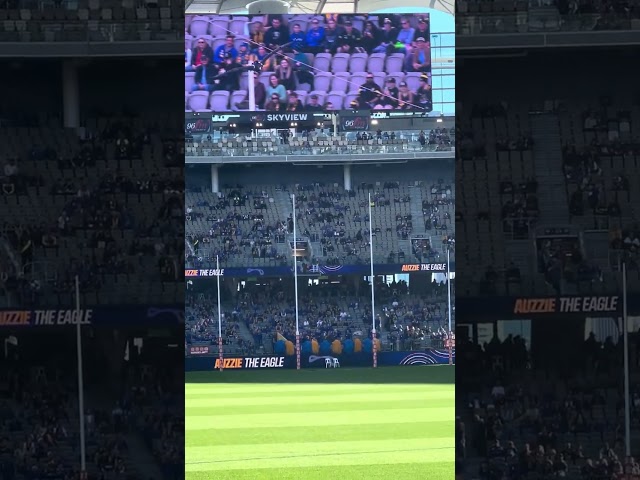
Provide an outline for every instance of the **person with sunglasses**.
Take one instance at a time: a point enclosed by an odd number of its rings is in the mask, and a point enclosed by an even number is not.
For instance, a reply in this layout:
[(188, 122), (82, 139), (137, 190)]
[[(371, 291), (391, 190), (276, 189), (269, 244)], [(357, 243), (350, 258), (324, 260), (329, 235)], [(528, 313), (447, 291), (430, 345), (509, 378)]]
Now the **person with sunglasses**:
[(191, 63), (193, 70), (194, 70), (202, 64), (201, 57), (205, 56), (209, 59), (214, 59), (214, 54), (213, 49), (208, 44), (204, 38), (199, 38), (194, 49), (192, 50)]
[(265, 105), (265, 110), (271, 112), (285, 111), (284, 110), (283, 103), (282, 105), (280, 96), (276, 93), (272, 93), (270, 99)]
[(400, 53), (405, 53), (410, 50), (411, 45), (414, 39), (415, 29), (411, 27), (411, 24), (408, 18), (402, 18), (401, 23), (401, 28), (398, 33), (396, 41), (395, 52)]

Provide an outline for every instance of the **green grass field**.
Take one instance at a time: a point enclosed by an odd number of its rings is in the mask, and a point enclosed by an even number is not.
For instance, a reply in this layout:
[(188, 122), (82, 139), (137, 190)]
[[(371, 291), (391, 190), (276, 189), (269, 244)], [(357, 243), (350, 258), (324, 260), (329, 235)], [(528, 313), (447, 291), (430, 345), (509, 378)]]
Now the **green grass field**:
[(455, 437), (454, 430), (455, 406), (454, 367), (447, 366), (391, 367), (374, 369), (278, 370), (207, 372), (187, 372), (185, 390), (186, 480), (325, 480), (334, 478), (344, 480), (409, 479), (449, 480), (454, 478)]

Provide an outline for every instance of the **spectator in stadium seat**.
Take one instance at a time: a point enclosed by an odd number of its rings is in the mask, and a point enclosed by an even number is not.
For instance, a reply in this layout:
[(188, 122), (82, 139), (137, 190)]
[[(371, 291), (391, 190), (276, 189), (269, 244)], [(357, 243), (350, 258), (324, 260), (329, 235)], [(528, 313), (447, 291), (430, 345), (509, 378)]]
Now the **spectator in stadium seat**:
[(281, 84), (279, 82), (277, 75), (272, 74), (269, 79), (269, 85), (266, 90), (267, 98), (273, 99), (273, 93), (277, 94), (281, 103), (286, 104), (288, 100), (287, 99), (287, 92), (285, 87)]
[(194, 79), (195, 82), (192, 88), (192, 92), (201, 91), (213, 92), (216, 86), (214, 78), (218, 73), (218, 68), (210, 62), (209, 57), (202, 55), (199, 60), (201, 63), (196, 69)]
[[(263, 83), (259, 81), (259, 75), (257, 72), (253, 72), (254, 78), (254, 95), (256, 108), (260, 109), (264, 108), (265, 101), (267, 97), (266, 88)], [(244, 110), (249, 109), (248, 93), (247, 96), (243, 101), (236, 104), (236, 108), (240, 110)]]
[(271, 26), (266, 32), (264, 36), (264, 42), (266, 46), (270, 49), (274, 49), (289, 42), (289, 32), (288, 27), (282, 24), (281, 18), (273, 18), (271, 21)]
[(293, 26), (293, 30), (289, 37), (289, 41), (292, 42), (291, 48), (300, 51), (304, 49), (305, 45), (305, 33), (301, 29), (300, 24), (296, 23)]
[[(233, 91), (239, 90), (239, 75), (241, 66), (235, 61), (230, 52), (226, 52), (224, 62), (219, 67), (219, 72), (223, 73), (227, 72), (228, 74), (222, 77), (217, 83), (216, 90)], [(234, 69), (236, 72), (231, 73)]]
[(275, 56), (272, 56), (265, 60), (265, 59), (269, 53), (264, 45), (260, 44), (258, 47), (256, 52), (252, 55), (251, 59), (251, 63), (259, 62), (263, 64), (263, 71), (273, 71), (274, 68)]
[(275, 74), (277, 77), (280, 85), (284, 86), (288, 94), (289, 94), (296, 89), (296, 78), (292, 67), (289, 60), (287, 58), (283, 58), (280, 63), (280, 64), (275, 70)]
[(264, 44), (264, 35), (265, 37), (264, 27), (263, 23), (259, 21), (254, 21), (250, 28), (250, 32), (249, 36), (252, 42), (250, 43), (254, 46)]
[(318, 96), (314, 94), (310, 96), (309, 103), (307, 103), (305, 110), (312, 111), (320, 111), (322, 110), (322, 106), (318, 103)]
[(332, 102), (326, 102), (323, 108), (324, 108), (325, 111), (334, 111), (336, 110)]
[(305, 54), (297, 49), (292, 49), (293, 56), (291, 59), (298, 84), (306, 83), (310, 85), (310, 89), (313, 90), (314, 88), (314, 77), (311, 71), (311, 67), (308, 64), (308, 59)]
[(352, 53), (363, 52), (364, 50), (361, 45), (362, 35), (360, 31), (353, 27), (353, 23), (349, 20), (344, 23), (344, 28), (338, 38), (338, 46), (337, 53)]
[(426, 110), (431, 111), (432, 109), (432, 88), (429, 83), (429, 79), (428, 74), (424, 73), (420, 76), (420, 83), (416, 93), (415, 98), (417, 105)]
[(267, 101), (265, 105), (265, 109), (266, 111), (275, 112), (284, 110), (281, 100), (281, 97), (276, 93), (272, 93), (269, 101)]
[(411, 55), (409, 56), (410, 60), (411, 71), (418, 72), (424, 72), (426, 73), (431, 71), (430, 42), (427, 42), (424, 37), (418, 37), (416, 40), (416, 45), (413, 49)]
[(224, 63), (226, 58), (230, 55), (233, 61), (238, 57), (238, 52), (234, 45), (235, 37), (229, 34), (226, 38), (225, 43), (216, 49), (215, 54), (214, 61), (219, 64)]
[(420, 18), (418, 22), (418, 26), (414, 33), (412, 40), (421, 37), (426, 38), (424, 39), (430, 38), (429, 31), (429, 25), (426, 19), (424, 18)]
[(359, 107), (363, 109), (370, 109), (375, 107), (381, 99), (382, 88), (375, 83), (373, 73), (369, 72), (367, 74), (365, 83), (360, 86), (358, 98)]
[(311, 24), (311, 28), (307, 31), (306, 38), (306, 52), (309, 53), (314, 53), (314, 54), (323, 52), (324, 32), (324, 27), (322, 27), (317, 19), (314, 19)]
[(298, 94), (294, 92), (290, 92), (292, 93), (289, 93), (289, 97), (287, 106), (286, 111), (290, 112), (294, 112), (298, 111), (303, 110), (303, 106), (301, 102), (298, 98)]
[(337, 53), (337, 50), (339, 45), (338, 41), (343, 31), (343, 27), (337, 26), (335, 20), (331, 19), (327, 21), (327, 26), (324, 31), (324, 40), (322, 46), (325, 53), (329, 53), (333, 54)]
[(414, 39), (415, 31), (411, 26), (409, 19), (403, 18), (401, 21), (401, 27), (402, 27), (398, 33), (397, 39), (397, 43), (402, 43), (404, 46), (404, 48), (400, 48), (396, 47), (394, 52), (405, 53), (409, 50), (412, 43)]
[(403, 110), (408, 110), (414, 108), (414, 94), (408, 88), (407, 82), (402, 81), (399, 86), (398, 103), (398, 109)]
[(380, 104), (384, 106), (390, 106), (395, 109), (398, 105), (399, 91), (398, 87), (397, 87), (395, 78), (389, 77), (386, 82), (386, 85), (384, 91), (385, 96), (381, 100)]
[(389, 18), (385, 18), (382, 30), (380, 31), (380, 35), (379, 39), (380, 43), (373, 49), (373, 53), (392, 53), (395, 49), (394, 45), (398, 37), (398, 31), (393, 25)]
[(191, 72), (195, 70), (195, 69), (192, 65), (192, 50), (189, 48), (185, 48), (185, 71), (187, 72)]
[(249, 45), (246, 41), (240, 45), (240, 46), (236, 60), (237, 63), (242, 66), (249, 66), (252, 62), (252, 57), (251, 53), (249, 49)]
[(370, 54), (380, 43), (381, 34), (379, 29), (375, 25), (372, 21), (367, 21), (364, 28), (361, 41), (362, 47), (365, 51), (365, 52)]
[(204, 38), (200, 38), (197, 42), (196, 46), (192, 53), (191, 64), (194, 69), (201, 65), (201, 58), (203, 55), (212, 60), (214, 54), (213, 49), (208, 44)]

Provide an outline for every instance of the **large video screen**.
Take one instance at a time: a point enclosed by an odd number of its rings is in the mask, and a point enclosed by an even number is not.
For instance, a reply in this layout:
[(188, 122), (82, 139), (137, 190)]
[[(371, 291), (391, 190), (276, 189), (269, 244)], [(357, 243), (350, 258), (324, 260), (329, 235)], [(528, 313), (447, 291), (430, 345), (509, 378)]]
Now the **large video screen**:
[(187, 16), (185, 34), (185, 112), (209, 112), (258, 111), (274, 112), (364, 110), (432, 111), (430, 26), (428, 14), (364, 15), (327, 15), (198, 16)]

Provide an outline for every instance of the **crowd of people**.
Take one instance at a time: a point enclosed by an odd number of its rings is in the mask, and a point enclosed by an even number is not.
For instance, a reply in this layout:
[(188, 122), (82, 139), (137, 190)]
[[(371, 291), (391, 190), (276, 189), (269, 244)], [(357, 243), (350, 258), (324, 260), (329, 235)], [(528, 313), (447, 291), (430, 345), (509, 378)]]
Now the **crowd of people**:
[[(521, 237), (487, 228), (483, 229), (461, 209), (459, 218), (465, 225), (465, 245), (480, 246), (471, 256), (476, 266), (493, 257), (483, 276), (462, 276), (467, 298), (460, 298), (459, 305), (487, 305), (482, 311), (459, 309), (458, 321), (474, 339), (457, 341), (457, 368), (466, 375), (457, 378), (457, 451), (466, 470), (461, 478), (476, 480), (501, 480), (562, 478), (583, 480), (637, 479), (640, 475), (635, 440), (638, 425), (636, 393), (637, 333), (629, 333), (631, 392), (631, 455), (626, 454), (625, 438), (622, 323), (617, 322), (619, 313), (570, 312), (560, 309), (545, 312), (520, 311), (516, 299), (568, 296), (617, 296), (622, 282), (617, 260), (627, 260), (630, 267), (636, 250), (637, 160), (634, 96), (603, 87), (599, 75), (579, 85), (576, 80), (589, 70), (588, 49), (575, 49), (576, 60), (564, 69), (565, 56), (539, 56), (529, 51), (526, 59), (490, 62), (506, 81), (490, 93), (476, 98), (479, 105), (456, 118), (468, 127), (457, 139), (464, 166), (462, 172), (464, 208), (471, 212), (476, 201), (496, 207), (495, 199), (538, 197), (537, 226)], [(539, 91), (526, 79), (541, 67), (553, 65), (567, 83)], [(578, 13), (616, 9), (611, 2), (564, 2)], [(516, 289), (470, 287), (503, 280), (523, 283)], [(483, 58), (462, 75), (469, 78), (489, 67)], [(637, 272), (629, 273), (629, 298), (636, 292)], [(519, 142), (530, 150), (514, 151), (519, 133), (530, 140)], [(531, 87), (531, 96), (523, 97), (520, 89)], [(471, 179), (481, 180), (482, 188), (475, 189)], [(501, 137), (512, 135), (511, 149)], [(607, 75), (622, 76), (607, 67)], [(487, 183), (481, 172), (494, 180)]]
[[(24, 202), (28, 220), (15, 215), (6, 219), (2, 229), (3, 235), (14, 254), (3, 279), (3, 293), (14, 305), (22, 302), (43, 303), (57, 301), (57, 295), (73, 290), (75, 276), (79, 275), (82, 292), (103, 292), (114, 287), (104, 280), (105, 275), (134, 274), (141, 265), (146, 265), (167, 281), (176, 281), (181, 275), (182, 244), (172, 233), (183, 228), (182, 206), (183, 182), (178, 176), (162, 174), (162, 169), (174, 167), (181, 148), (181, 134), (162, 138), (148, 125), (142, 129), (134, 129), (137, 118), (113, 118), (104, 123), (109, 126), (99, 131), (90, 131), (72, 147), (72, 152), (61, 152), (47, 145), (25, 145), (22, 154), (6, 161), (2, 178), (3, 194), (17, 202)], [(131, 169), (131, 164), (149, 159), (149, 175), (143, 176)], [(51, 165), (53, 175), (45, 177), (38, 173), (36, 165)], [(43, 261), (47, 264), (46, 271), (42, 271)], [(152, 202), (152, 213), (146, 207)], [(18, 123), (11, 128), (22, 128)]]
[[(535, 32), (543, 30), (554, 31), (604, 31), (629, 30), (633, 29), (633, 22), (640, 17), (640, 10), (635, 2), (631, 0), (612, 1), (606, 0), (537, 0), (518, 2), (506, 11), (500, 2), (481, 2), (477, 0), (456, 0), (457, 24), (457, 32), (468, 30), (473, 18), (479, 13), (496, 15), (496, 22), (479, 23), (472, 32), (493, 34), (521, 32), (523, 26), (532, 25)], [(529, 18), (527, 23), (521, 22), (525, 15)], [(515, 20), (519, 17), (520, 21)]]
[[(222, 286), (223, 321), (222, 328), (223, 348), (228, 352), (245, 355), (270, 352), (280, 339), (295, 341), (295, 302), (293, 295), (292, 279), (282, 281), (270, 281), (244, 285), (235, 293)], [(376, 297), (380, 303), (376, 314), (377, 334), (386, 349), (422, 349), (428, 346), (441, 347), (448, 330), (446, 303), (447, 287), (434, 281), (423, 294), (412, 294), (406, 282), (402, 281), (386, 284), (376, 280)], [(301, 341), (333, 342), (356, 338), (371, 339), (372, 317), (367, 281), (356, 284), (349, 282), (334, 284), (329, 283), (302, 287), (300, 292), (299, 319)], [(210, 347), (209, 354), (217, 350), (218, 333), (217, 298), (209, 293), (190, 292), (188, 298), (185, 346), (188, 354), (194, 345)]]
[[(461, 383), (465, 395), (459, 399), (457, 426), (457, 456), (466, 459), (469, 478), (484, 480), (497, 480), (527, 478), (560, 478), (597, 480), (638, 477), (640, 468), (635, 459), (625, 457), (622, 426), (623, 404), (622, 394), (621, 343), (610, 338), (601, 343), (591, 334), (584, 344), (575, 348), (579, 354), (576, 360), (564, 365), (542, 362), (532, 355), (524, 338), (510, 335), (502, 341), (496, 336), (482, 347), (463, 338), (457, 347), (458, 363), (471, 370)], [(632, 418), (637, 419), (637, 407), (634, 402)]]
[[(0, 421), (1, 471), (3, 478), (58, 478), (67, 480), (127, 478), (131, 480), (156, 479), (178, 480), (183, 474), (183, 429), (179, 423), (182, 416), (182, 386), (175, 384), (176, 374), (171, 381), (167, 370), (162, 372), (150, 366), (154, 362), (148, 355), (141, 361), (131, 358), (119, 367), (112, 363), (106, 366), (104, 353), (100, 351), (109, 341), (95, 340), (102, 335), (96, 331), (91, 337), (83, 334), (85, 346), (89, 350), (84, 359), (84, 410), (86, 477), (80, 472), (77, 382), (74, 349), (66, 348), (75, 343), (75, 335), (58, 331), (30, 338), (20, 333), (5, 350), (0, 375), (2, 417)], [(158, 453), (158, 467), (145, 467), (140, 460), (140, 449), (146, 439), (150, 445), (163, 441), (167, 442)], [(145, 416), (145, 410), (151, 410), (162, 417), (154, 423)], [(45, 354), (46, 345), (54, 341), (61, 351)], [(159, 428), (160, 422), (176, 425), (169, 435), (168, 428)], [(106, 385), (97, 378), (98, 371), (112, 382)]]
[[(424, 222), (424, 232), (437, 232), (439, 242), (443, 236), (454, 238), (450, 208), (455, 202), (451, 185), (438, 184), (429, 190), (425, 187), (408, 189), (398, 182), (387, 182), (382, 189), (376, 189), (373, 185), (347, 191), (318, 185), (302, 185), (284, 187), (296, 191), (298, 234), (313, 243), (318, 243), (320, 248), (309, 252), (306, 260), (312, 264), (363, 263), (369, 257), (368, 206), (368, 195), (370, 191), (375, 214), (373, 233), (380, 248), (386, 252), (376, 252), (376, 258), (382, 255), (385, 261), (393, 263), (412, 253), (426, 259), (438, 259), (443, 255), (439, 245), (435, 245), (427, 251), (412, 244), (413, 252), (405, 252), (398, 246), (400, 240), (411, 240), (414, 233), (414, 221)], [(218, 257), (222, 264), (234, 258), (241, 262), (243, 256), (248, 267), (254, 259), (267, 259), (275, 265), (288, 265), (288, 257), (279, 247), (293, 231), (293, 221), (289, 212), (280, 212), (269, 199), (270, 195), (260, 186), (243, 188), (227, 188), (222, 194), (204, 198), (187, 196), (188, 203), (185, 213), (188, 237), (195, 250), (184, 252), (190, 265), (202, 264), (205, 259)], [(422, 197), (422, 219), (414, 219), (410, 213), (412, 196)]]
[[(300, 23), (283, 16), (270, 15), (265, 21), (248, 22), (249, 35), (238, 38), (231, 31), (211, 32), (212, 35), (196, 35), (195, 44), (185, 46), (185, 72), (195, 72), (191, 92), (240, 91), (241, 73), (247, 72), (255, 77), (254, 96), (257, 109), (269, 111), (308, 111), (356, 109), (432, 110), (431, 63), (431, 50), (428, 18), (388, 16), (383, 18), (363, 20), (362, 33), (354, 25), (354, 21), (341, 15), (323, 19), (313, 18), (306, 33)], [(359, 74), (369, 70), (359, 88), (353, 88), (352, 79), (333, 76), (321, 89), (315, 75), (329, 70), (329, 64), (320, 68), (314, 65), (309, 55), (365, 54), (356, 72), (352, 65), (349, 72)], [(401, 55), (400, 61), (392, 66), (384, 60), (374, 69), (367, 56), (372, 54)], [(230, 109), (245, 110), (249, 108), (248, 93), (247, 97), (231, 104)], [(187, 38), (192, 38), (191, 33), (202, 30), (200, 25), (192, 27), (190, 22), (200, 23), (197, 19), (187, 18)], [(332, 101), (322, 101), (327, 92), (342, 94), (339, 106)], [(347, 64), (340, 67), (330, 67), (333, 74), (347, 72)], [(356, 93), (347, 105), (342, 99), (347, 90)], [(387, 72), (382, 85), (376, 82), (380, 71)], [(299, 85), (308, 84), (312, 93), (299, 90)], [(213, 49), (214, 41), (224, 37), (224, 43)], [(415, 82), (403, 74), (416, 72)], [(259, 74), (267, 71), (269, 77)]]

